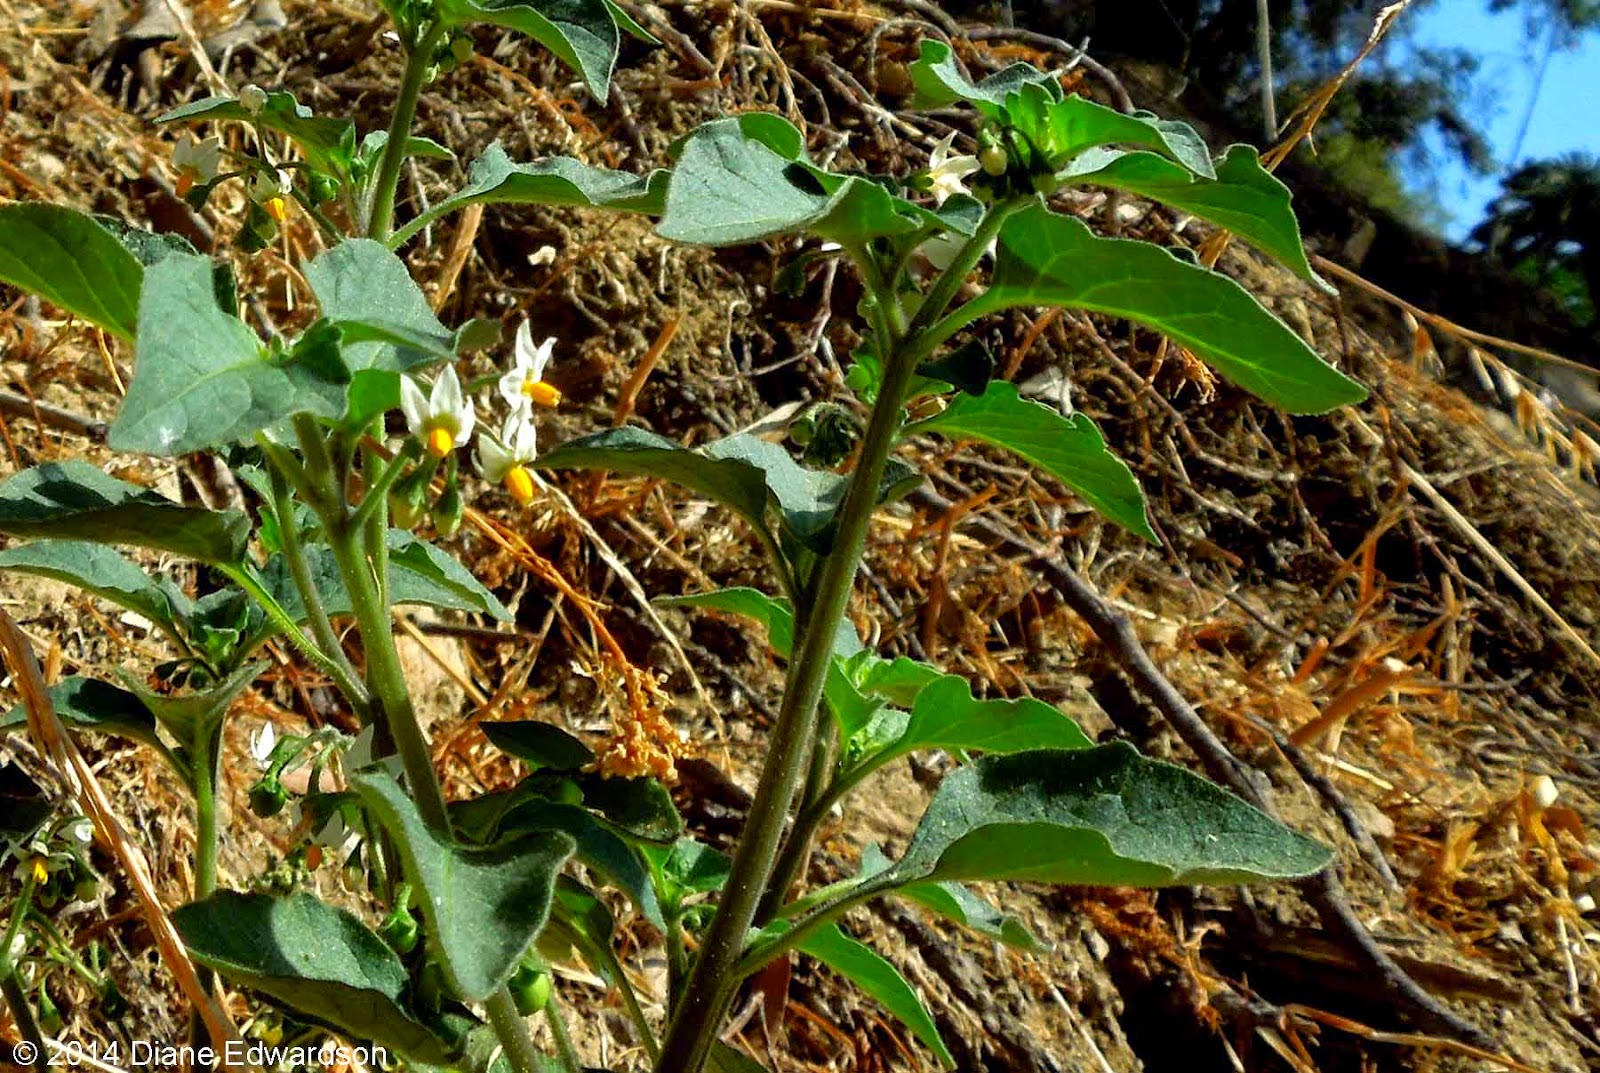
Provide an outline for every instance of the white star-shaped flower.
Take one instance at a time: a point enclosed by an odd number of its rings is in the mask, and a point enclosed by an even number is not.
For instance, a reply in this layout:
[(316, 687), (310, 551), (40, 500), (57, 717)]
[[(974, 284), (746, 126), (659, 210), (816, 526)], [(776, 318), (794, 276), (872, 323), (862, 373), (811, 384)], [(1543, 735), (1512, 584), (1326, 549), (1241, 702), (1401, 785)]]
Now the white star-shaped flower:
[(424, 396), (422, 390), (413, 379), (406, 377), (401, 380), (401, 406), (411, 433), (421, 441), (429, 453), (441, 459), (468, 442), (476, 422), (476, 416), (471, 402), (464, 397), (461, 385), (453, 367), (447, 366), (434, 382), (429, 395)]
[(222, 145), (221, 138), (214, 136), (198, 141), (186, 132), (180, 137), (173, 150), (172, 159), (178, 171), (178, 177), (175, 189), (179, 197), (186, 196), (195, 185), (208, 185), (214, 180), (219, 170)]
[(277, 743), (277, 733), (273, 724), (269, 722), (262, 725), (260, 729), (252, 732), (249, 736), (249, 743), (250, 753), (260, 767), (266, 768)]
[(499, 380), (499, 391), (513, 410), (530, 408), (534, 405), (554, 407), (560, 404), (562, 393), (544, 381), (543, 376), (551, 358), (555, 340), (552, 336), (537, 346), (532, 342), (531, 324), (525, 321), (518, 328), (515, 339), (513, 367)]
[(258, 172), (250, 182), (249, 193), (252, 200), (261, 206), (266, 213), (280, 224), (287, 219), (287, 199), (293, 188), (292, 177), (288, 171), (281, 169), (275, 169), (270, 172), (266, 171)]
[(492, 483), (503, 483), (518, 504), (526, 505), (532, 501), (535, 488), (533, 477), (527, 467), (536, 457), (536, 429), (528, 409), (518, 407), (509, 414), (498, 435), (480, 434), (475, 461), (481, 474)]
[(934, 146), (930, 154), (928, 174), (931, 191), (937, 204), (941, 205), (951, 196), (970, 193), (964, 180), (981, 167), (978, 157), (970, 155), (952, 155), (951, 151), (955, 135), (953, 131)]

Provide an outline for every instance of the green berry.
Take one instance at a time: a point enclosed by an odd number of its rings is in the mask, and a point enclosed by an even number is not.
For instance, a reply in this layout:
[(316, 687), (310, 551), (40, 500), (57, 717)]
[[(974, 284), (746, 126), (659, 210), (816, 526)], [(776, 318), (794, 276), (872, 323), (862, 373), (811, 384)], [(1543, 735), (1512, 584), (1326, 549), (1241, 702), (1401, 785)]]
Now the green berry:
[(537, 1013), (545, 1007), (551, 997), (553, 989), (553, 980), (549, 972), (524, 965), (518, 969), (507, 985), (519, 1014), (526, 1017)]
[(475, 54), (475, 47), (471, 37), (464, 35), (459, 35), (450, 42), (450, 51), (458, 63), (464, 63)]
[(249, 805), (253, 813), (264, 819), (273, 817), (282, 811), (287, 799), (287, 792), (275, 776), (269, 776), (257, 782), (249, 791)]

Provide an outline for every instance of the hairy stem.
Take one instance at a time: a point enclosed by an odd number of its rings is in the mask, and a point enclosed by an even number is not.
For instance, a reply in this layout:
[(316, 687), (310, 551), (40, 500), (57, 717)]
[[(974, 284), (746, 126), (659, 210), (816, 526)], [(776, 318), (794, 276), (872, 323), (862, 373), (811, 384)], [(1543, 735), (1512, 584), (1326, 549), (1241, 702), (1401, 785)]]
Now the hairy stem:
[(410, 52), (388, 133), (388, 140), (373, 187), (366, 236), (379, 241), (386, 241), (390, 234), (400, 170), (405, 158), (405, 149), (415, 118), (419, 96), (435, 50), (447, 30), (442, 21), (434, 21), (422, 34), (414, 49)]
[(533, 1045), (525, 1020), (516, 1008), (515, 1003), (507, 989), (502, 988), (485, 1001), (485, 1009), (508, 1062), (517, 1073), (548, 1073), (552, 1064)]
[(294, 506), (286, 475), (269, 465), (271, 484), (279, 531), (280, 548), (293, 581), (300, 595), (313, 636), (328, 658), (339, 666), (343, 677), (335, 680), (365, 722), (370, 720), (370, 696), (344, 652), (338, 637), (332, 626), (320, 593), (314, 581), (295, 517)]
[(914, 372), (890, 339), (884, 349), (884, 381), (863, 441), (858, 463), (839, 513), (839, 527), (831, 554), (825, 559), (768, 748), (768, 763), (764, 768), (723, 896), (690, 975), (655, 1068), (660, 1073), (695, 1073), (703, 1067), (738, 983), (731, 971), (743, 952), (746, 938), (773, 873), (788, 816), (808, 769), (815, 739), (816, 715), (832, 653), (834, 630), (846, 611), (884, 470), (902, 421), (901, 406)]

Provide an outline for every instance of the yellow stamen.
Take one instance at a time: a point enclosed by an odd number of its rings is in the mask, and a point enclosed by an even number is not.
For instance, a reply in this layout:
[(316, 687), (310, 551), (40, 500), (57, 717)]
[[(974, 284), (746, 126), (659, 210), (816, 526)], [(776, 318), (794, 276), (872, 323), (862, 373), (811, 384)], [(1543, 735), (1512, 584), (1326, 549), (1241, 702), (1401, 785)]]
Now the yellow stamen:
[(43, 883), (47, 881), (49, 875), (45, 857), (35, 857), (32, 862), (32, 872), (35, 883)]
[(451, 453), (454, 447), (454, 435), (449, 428), (437, 425), (427, 429), (425, 436), (425, 443), (427, 450), (435, 456), (442, 459)]
[(266, 199), (261, 206), (271, 218), (281, 224), (287, 220), (288, 212), (285, 198), (278, 196)]
[(527, 380), (522, 384), (521, 393), (537, 405), (553, 408), (559, 405), (563, 396), (560, 390), (541, 380)]
[(505, 486), (515, 500), (523, 506), (529, 505), (534, 497), (535, 486), (531, 475), (523, 465), (516, 465), (507, 471), (503, 479)]
[(176, 195), (180, 198), (185, 197), (194, 186), (196, 175), (193, 169), (185, 167), (180, 172), (175, 187)]

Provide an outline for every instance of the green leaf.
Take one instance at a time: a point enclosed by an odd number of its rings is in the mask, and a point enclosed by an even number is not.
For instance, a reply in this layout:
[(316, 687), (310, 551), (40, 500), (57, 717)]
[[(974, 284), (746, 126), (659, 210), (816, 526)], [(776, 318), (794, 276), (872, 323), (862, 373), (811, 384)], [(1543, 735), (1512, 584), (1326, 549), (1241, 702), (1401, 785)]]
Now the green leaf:
[(981, 395), (960, 394), (940, 413), (913, 427), (920, 431), (935, 431), (954, 439), (971, 438), (1005, 448), (1051, 473), (1083, 498), (1100, 513), (1154, 543), (1156, 539), (1146, 515), (1145, 500), (1136, 478), (1124, 461), (1109, 449), (1094, 422), (1083, 414), (1064, 415), (1056, 409), (1021, 397), (1015, 385), (1004, 381), (992, 381)]
[(199, 251), (189, 240), (178, 234), (169, 232), (153, 232), (127, 223), (115, 217), (96, 213), (93, 220), (108, 231), (132, 254), (142, 267), (147, 268), (174, 253), (198, 255)]
[(345, 390), (304, 365), (272, 361), (267, 349), (243, 322), (220, 309), (215, 300), (210, 259), (173, 253), (146, 271), (141, 295), (135, 374), (122, 408), (108, 435), (114, 450), (173, 456), (240, 441), (300, 411), (334, 418), (343, 412)]
[(157, 117), (156, 123), (218, 121), (234, 121), (252, 123), (287, 135), (300, 147), (307, 161), (318, 170), (338, 175), (347, 175), (355, 155), (355, 126), (350, 120), (316, 117), (310, 108), (299, 104), (293, 94), (285, 91), (270, 91), (259, 113), (252, 114), (234, 97), (214, 96), (191, 102)]
[(882, 876), (895, 885), (926, 880), (1019, 880), (1062, 884), (1161, 887), (1200, 884), (1234, 884), (1304, 877), (1325, 868), (1333, 858), (1329, 851), (1198, 776), (1174, 765), (1144, 758), (1124, 742), (1073, 751), (1045, 750), (983, 758), (948, 775), (934, 796), (903, 857)]
[(209, 755), (211, 747), (233, 702), (269, 666), (264, 660), (238, 668), (225, 680), (209, 689), (183, 694), (161, 694), (149, 689), (130, 673), (122, 672), (125, 683), (154, 717), (188, 752), (191, 758), (201, 754)]
[(668, 847), (647, 845), (641, 847), (641, 851), (650, 865), (663, 898), (677, 904), (690, 895), (715, 892), (723, 888), (731, 871), (731, 860), (727, 855), (690, 837), (681, 837)]
[(40, 786), (16, 764), (8, 761), (0, 765), (0, 842), (26, 843), (54, 812), (52, 804)]
[(471, 166), (467, 185), (406, 224), (389, 241), (396, 248), (439, 218), (472, 204), (517, 204), (605, 208), (613, 210), (658, 215), (664, 210), (668, 173), (660, 168), (643, 176), (591, 166), (569, 157), (552, 157), (521, 164), (514, 163), (498, 142), (494, 142)]
[[(848, 477), (802, 467), (780, 446), (743, 433), (690, 450), (642, 429), (627, 427), (605, 431), (571, 441), (536, 459), (535, 466), (552, 469), (599, 469), (665, 479), (715, 500), (769, 533), (766, 517), (769, 507), (776, 512), (785, 531), (812, 549), (823, 553), (830, 547), (834, 516), (848, 486)], [(903, 468), (886, 475), (884, 493), (893, 494), (906, 476)]]
[(998, 121), (1004, 119), (1006, 99), (1026, 85), (1039, 85), (1047, 93), (1059, 99), (1061, 91), (1056, 77), (1021, 62), (1015, 63), (975, 84), (958, 67), (951, 47), (944, 42), (928, 38), (922, 41), (920, 57), (909, 66), (915, 90), (912, 106), (922, 109), (944, 108), (957, 102), (970, 103), (989, 119)]
[(394, 602), (427, 604), (436, 607), (480, 613), (503, 622), (514, 620), (509, 610), (456, 559), (443, 550), (403, 530), (390, 529), (387, 537), (391, 575), (391, 597)]
[(408, 981), (407, 970), (387, 944), (352, 914), (300, 891), (283, 898), (224, 891), (174, 910), (172, 919), (193, 959), (237, 985), (262, 993), (295, 1011), (300, 1017), (362, 1041), (371, 1040), (419, 1062), (448, 1063), (458, 1056), (458, 1049), (440, 1038), (409, 1011), (404, 996)]
[(1068, 167), (1071, 161), (1085, 151), (1102, 146), (1119, 144), (1151, 149), (1168, 157), (1195, 174), (1209, 180), (1217, 177), (1208, 146), (1194, 129), (1182, 121), (1166, 120), (1147, 112), (1123, 113), (1076, 95), (1065, 97), (1046, 93), (1036, 86), (1023, 86), (1005, 103), (1010, 120), (1057, 171)]
[[(917, 903), (933, 912), (978, 934), (1021, 950), (1041, 953), (1049, 947), (1032, 935), (1017, 917), (1003, 913), (960, 883), (946, 881), (913, 883), (897, 888), (896, 895)], [(869, 878), (886, 870), (891, 864), (876, 844), (870, 844), (863, 850), (860, 876)]]
[(713, 1040), (708, 1059), (709, 1067), (719, 1073), (767, 1073), (766, 1067), (742, 1051), (718, 1039)]
[(715, 246), (752, 242), (766, 237), (805, 231), (852, 247), (876, 237), (911, 233), (941, 222), (933, 213), (899, 197), (867, 178), (829, 174), (806, 161), (801, 133), (777, 115), (755, 113), (707, 122), (688, 136), (669, 182), (658, 232), (664, 238), (692, 244)]
[(483, 1001), (506, 982), (543, 926), (548, 913), (557, 874), (574, 849), (573, 839), (558, 833), (536, 833), (484, 848), (461, 847), (428, 827), (405, 792), (382, 769), (370, 769), (351, 775), (352, 786), (399, 846), (408, 879), (423, 893), (422, 910), (428, 924), (429, 945), (453, 993), (465, 1002)]
[(634, 839), (663, 844), (677, 839), (683, 831), (683, 820), (672, 801), (670, 793), (660, 782), (650, 778), (607, 777), (595, 772), (582, 772), (571, 777), (582, 793), (584, 806), (597, 812), (615, 827)]
[(593, 751), (579, 739), (554, 725), (537, 721), (517, 721), (511, 722), (485, 721), (478, 724), (489, 742), (504, 752), (526, 762), (534, 772), (544, 769), (559, 771), (572, 771), (586, 766), (596, 760)]
[(164, 550), (204, 562), (229, 565), (241, 560), (250, 534), (249, 521), (242, 512), (193, 509), (180, 506), (149, 490), (111, 477), (86, 462), (71, 460), (27, 469), (0, 483), (0, 533), (21, 537), (81, 539), (102, 543), (132, 545)]
[[(389, 533), (389, 594), (392, 605), (425, 605), (444, 609), (486, 614), (505, 622), (510, 618), (505, 606), (446, 551), (422, 541), (405, 530), (392, 529)], [(350, 596), (331, 549), (319, 544), (308, 544), (304, 550), (311, 577), (328, 614), (337, 616), (354, 614)], [(307, 614), (302, 598), (282, 557), (273, 555), (259, 572), (262, 584), (294, 622), (304, 622)]]
[(507, 813), (497, 828), (501, 836), (510, 837), (535, 832), (558, 832), (572, 838), (578, 859), (601, 874), (614, 886), (628, 896), (644, 918), (665, 931), (665, 920), (647, 869), (638, 851), (606, 824), (581, 807), (552, 801), (532, 800), (520, 804)]
[(437, 13), (450, 27), (480, 22), (507, 27), (532, 37), (581, 75), (595, 99), (604, 104), (609, 96), (609, 84), (620, 42), (620, 33), (610, 7), (604, 0), (438, 0)]
[(71, 584), (167, 627), (188, 616), (192, 604), (179, 589), (164, 580), (153, 577), (110, 547), (87, 541), (65, 540), (41, 540), (0, 551), (0, 569), (46, 577)]
[[(1039, 749), (1078, 750), (1094, 746), (1074, 720), (1053, 706), (1033, 698), (980, 700), (973, 698), (969, 682), (957, 675), (944, 675), (918, 691), (911, 713), (885, 713), (904, 728), (883, 747), (858, 761), (858, 768), (876, 768), (919, 749), (938, 748), (1004, 754)], [(875, 738), (887, 732), (875, 730)]]
[(1110, 152), (1080, 159), (1082, 163), (1109, 161), (1091, 170), (1071, 173), (1071, 180), (1130, 191), (1196, 215), (1220, 225), (1287, 265), (1299, 276), (1330, 294), (1335, 290), (1312, 269), (1305, 252), (1289, 189), (1261, 166), (1255, 147), (1240, 144), (1230, 147), (1216, 165), (1216, 181), (1207, 180), (1156, 154), (1145, 152), (1121, 153)]
[(1156, 329), (1195, 352), (1239, 386), (1293, 413), (1322, 413), (1366, 398), (1366, 389), (1326, 363), (1293, 332), (1232, 279), (1183, 260), (1161, 248), (1140, 241), (1097, 237), (1081, 221), (1034, 206), (1012, 215), (1001, 229), (996, 267), (989, 291), (970, 302), (963, 315), (974, 317), (1014, 306), (1050, 304), (1122, 316)]
[[(159, 738), (155, 716), (137, 695), (104, 681), (72, 675), (49, 687), (47, 691), (56, 714), (66, 725), (74, 729), (110, 734), (150, 745), (166, 753), (166, 747)], [(26, 706), (18, 705), (0, 719), (0, 734), (27, 727)]]
[(954, 1059), (945, 1045), (933, 1020), (917, 994), (891, 963), (864, 944), (844, 933), (837, 924), (829, 923), (816, 930), (799, 945), (799, 949), (849, 979), (896, 1017), (948, 1067), (954, 1065)]
[[(688, 607), (725, 612), (752, 618), (763, 625), (772, 648), (782, 659), (790, 658), (794, 642), (793, 613), (787, 601), (772, 597), (753, 588), (732, 587), (710, 592), (676, 597), (658, 598), (655, 602), (667, 607)], [(839, 721), (847, 739), (863, 726), (877, 706), (863, 696), (846, 672), (844, 661), (868, 655), (851, 622), (843, 619), (836, 625), (832, 661), (825, 678), (824, 696), (830, 711)]]
[(63, 310), (82, 317), (124, 339), (134, 340), (138, 322), (139, 293), (144, 273), (139, 261), (114, 235), (88, 215), (63, 206), (34, 202), (18, 202), (0, 206), (0, 281), (35, 294)]
[(341, 351), (350, 373), (371, 369), (400, 372), (450, 356), (454, 348), (451, 334), (439, 320), (403, 262), (383, 244), (369, 239), (347, 239), (304, 265), (304, 273), (326, 320), (342, 327), (346, 341)]

